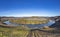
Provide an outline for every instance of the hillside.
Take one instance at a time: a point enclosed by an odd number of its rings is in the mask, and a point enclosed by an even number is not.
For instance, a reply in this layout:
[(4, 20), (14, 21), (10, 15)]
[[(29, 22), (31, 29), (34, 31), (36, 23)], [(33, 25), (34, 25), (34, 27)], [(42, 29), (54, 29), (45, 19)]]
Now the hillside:
[(8, 20), (13, 23), (20, 24), (44, 24), (48, 22), (49, 20), (49, 18), (47, 17), (40, 17), (35, 16), (31, 17), (1, 17), (1, 21), (3, 22), (7, 20)]
[(53, 28), (60, 28), (60, 17), (55, 17), (55, 21), (57, 21), (52, 25), (49, 27)]

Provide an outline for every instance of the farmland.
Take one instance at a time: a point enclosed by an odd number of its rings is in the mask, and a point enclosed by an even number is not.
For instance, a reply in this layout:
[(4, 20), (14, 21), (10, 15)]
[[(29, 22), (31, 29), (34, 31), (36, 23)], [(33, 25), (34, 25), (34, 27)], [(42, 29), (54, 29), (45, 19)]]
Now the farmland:
[(29, 31), (27, 30), (15, 28), (4, 28), (0, 27), (0, 37), (26, 37), (28, 35)]
[[(0, 21), (0, 37), (60, 37), (60, 30), (55, 28), (58, 26), (60, 26), (60, 25), (56, 25), (59, 23), (60, 23), (60, 21), (55, 21), (58, 22), (53, 24), (56, 24), (51, 27), (53, 28), (51, 28), (47, 26), (46, 26), (42, 29), (31, 29), (24, 25), (31, 24), (37, 24), (35, 25), (40, 24), (38, 25), (43, 24), (44, 24), (48, 22), (50, 19), (44, 18), (38, 18), (35, 17), (31, 18), (27, 19), (29, 18), (25, 19), (27, 18), (1, 18)], [(8, 20), (13, 23), (20, 24), (18, 25), (22, 24), (22, 26), (15, 26), (17, 27), (9, 26), (8, 26), (2, 22), (7, 21)]]

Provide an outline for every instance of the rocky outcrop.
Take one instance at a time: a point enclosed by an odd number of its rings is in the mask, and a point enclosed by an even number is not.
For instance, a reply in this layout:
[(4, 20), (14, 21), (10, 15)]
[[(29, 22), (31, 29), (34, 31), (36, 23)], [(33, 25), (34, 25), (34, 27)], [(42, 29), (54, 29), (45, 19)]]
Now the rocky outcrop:
[(49, 26), (52, 28), (60, 28), (60, 20), (56, 21), (53, 25)]

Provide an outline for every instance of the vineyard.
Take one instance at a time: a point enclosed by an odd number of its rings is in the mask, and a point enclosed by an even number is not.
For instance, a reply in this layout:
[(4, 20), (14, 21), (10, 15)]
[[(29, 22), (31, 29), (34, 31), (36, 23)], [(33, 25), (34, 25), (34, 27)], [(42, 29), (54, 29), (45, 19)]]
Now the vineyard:
[(18, 29), (14, 28), (4, 28), (0, 27), (0, 37), (26, 37), (28, 35), (29, 31), (28, 30), (20, 29), (16, 28)]
[(47, 31), (36, 29), (37, 30), (32, 29), (34, 30), (29, 30), (18, 28), (20, 27), (16, 28), (4, 28), (0, 27), (0, 37), (60, 37), (60, 30), (59, 32), (55, 31)]
[(28, 33), (27, 37), (60, 37), (60, 33), (56, 32), (52, 31), (54, 32), (49, 31), (45, 31), (37, 30), (31, 30), (29, 34)]
[[(28, 24), (44, 24), (48, 22), (50, 20), (46, 19), (48, 20), (43, 20), (39, 19), (41, 20), (35, 20), (37, 19), (33, 20), (35, 19), (31, 20), (27, 19), (29, 20), (23, 19), (10, 19), (8, 20), (12, 23), (15, 23), (20, 25), (21, 24), (26, 24), (21, 26), (12, 27), (8, 27), (4, 26), (5, 24), (3, 26), (3, 23), (1, 27), (0, 25), (0, 37), (60, 37), (60, 29), (56, 30), (56, 28), (54, 31), (54, 28), (51, 28), (47, 26), (44, 26), (43, 29), (31, 29), (26, 26), (24, 25)], [(7, 20), (1, 20), (0, 23), (2, 21), (3, 22)]]
[(38, 19), (40, 20), (36, 19), (35, 20), (33, 19), (26, 19), (22, 18), (24, 19), (13, 19), (9, 20), (10, 22), (20, 24), (43, 24), (48, 23), (49, 20), (47, 19), (42, 19), (44, 20)]

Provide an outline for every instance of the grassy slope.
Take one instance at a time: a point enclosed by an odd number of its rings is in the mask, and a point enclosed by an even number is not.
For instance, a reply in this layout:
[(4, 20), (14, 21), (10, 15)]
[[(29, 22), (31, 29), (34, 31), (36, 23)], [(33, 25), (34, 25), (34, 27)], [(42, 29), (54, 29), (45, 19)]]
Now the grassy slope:
[(15, 28), (6, 28), (0, 27), (0, 37), (26, 37), (28, 35), (29, 31), (27, 30), (21, 29), (17, 28), (19, 29)]

